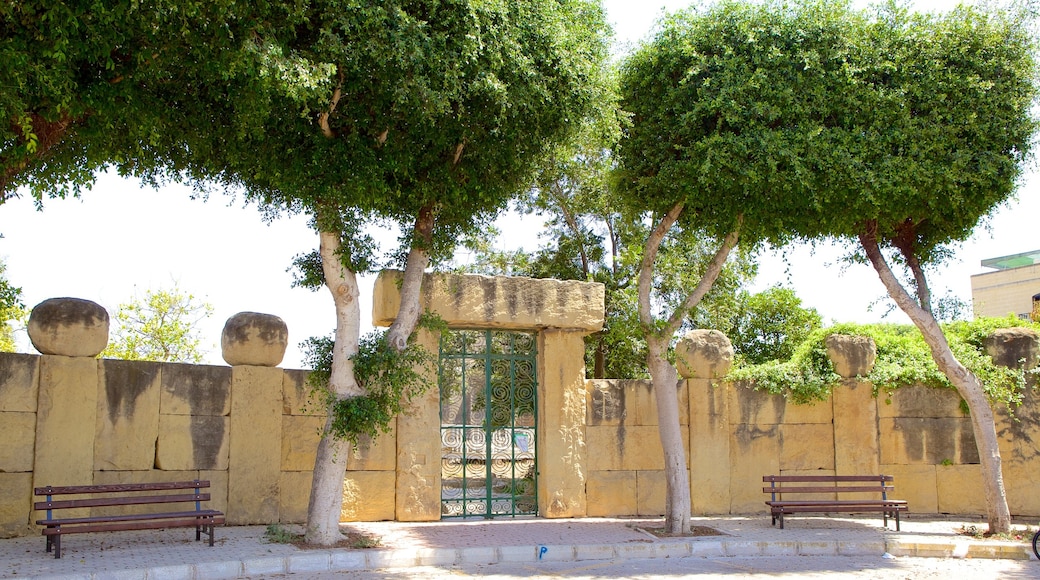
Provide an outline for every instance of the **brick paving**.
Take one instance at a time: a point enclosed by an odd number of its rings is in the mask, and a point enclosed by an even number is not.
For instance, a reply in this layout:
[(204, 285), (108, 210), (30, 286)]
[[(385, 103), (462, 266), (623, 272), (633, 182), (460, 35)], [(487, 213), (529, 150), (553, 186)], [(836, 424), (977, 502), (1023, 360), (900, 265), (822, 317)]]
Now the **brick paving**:
[[(768, 515), (696, 518), (693, 525), (714, 528), (720, 535), (679, 538), (660, 538), (646, 530), (662, 525), (661, 519), (614, 518), (483, 520), (453, 520), (425, 523), (377, 522), (343, 524), (343, 530), (365, 532), (380, 539), (380, 547), (369, 549), (302, 549), (290, 544), (271, 543), (265, 537), (266, 526), (232, 526), (218, 528), (215, 548), (194, 540), (193, 530), (180, 529), (72, 535), (63, 538), (63, 556), (60, 560), (45, 552), (42, 535), (0, 540), (0, 578), (95, 579), (171, 579), (226, 578), (295, 572), (367, 570), (412, 566), (443, 566), (461, 563), (523, 562), (541, 560), (574, 561), (630, 558), (801, 555), (881, 555), (956, 558), (1033, 558), (1027, 536), (1020, 541), (976, 539), (958, 532), (969, 526), (985, 530), (984, 520), (976, 517), (916, 517), (908, 513), (899, 532), (883, 527), (880, 517), (788, 517), (784, 531), (771, 526)], [(296, 532), (300, 526), (286, 526)]]

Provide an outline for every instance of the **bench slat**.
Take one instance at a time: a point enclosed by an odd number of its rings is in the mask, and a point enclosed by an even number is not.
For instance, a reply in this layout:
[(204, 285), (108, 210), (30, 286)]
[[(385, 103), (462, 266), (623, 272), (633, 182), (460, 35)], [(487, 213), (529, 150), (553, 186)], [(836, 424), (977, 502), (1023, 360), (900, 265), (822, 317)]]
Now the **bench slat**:
[(784, 486), (786, 487), (762, 487), (763, 493), (774, 493), (779, 494), (792, 493), (831, 493), (835, 492), (844, 493), (878, 493), (894, 491), (894, 486), (876, 486), (872, 487), (858, 486), (852, 486), (830, 487), (822, 486), (818, 487)]
[(792, 475), (768, 475), (763, 477), (763, 482), (858, 482), (879, 482), (881, 481), (890, 482), (894, 480), (894, 476), (888, 475), (846, 475), (838, 476), (818, 475), (814, 476)]
[(45, 535), (61, 535), (73, 533), (82, 533), (104, 531), (127, 531), (151, 529), (161, 529), (175, 527), (185, 527), (208, 526), (212, 524), (223, 524), (223, 518), (197, 518), (193, 517), (179, 520), (175, 519), (132, 522), (97, 523), (57, 528), (58, 527), (46, 528), (41, 532)]
[(141, 514), (129, 514), (106, 516), (94, 516), (74, 518), (65, 518), (43, 519), (36, 520), (37, 525), (52, 526), (62, 526), (92, 523), (164, 519), (170, 519), (199, 516), (204, 517), (222, 516), (223, 514), (216, 510), (203, 510), (197, 511), (192, 510), (188, 511)]
[(49, 486), (38, 487), (34, 488), (34, 495), (52, 495), (131, 492), (172, 490), (179, 489), (207, 488), (211, 486), (209, 480), (194, 480), (190, 481), (166, 482), (131, 484), (112, 484), (98, 485), (64, 486), (55, 487)]
[(211, 500), (209, 492), (202, 494), (189, 494), (154, 496), (134, 496), (116, 497), (106, 496), (91, 498), (37, 502), (34, 503), (34, 509), (38, 510), (78, 508), (152, 504), (193, 502), (198, 501), (207, 501)]

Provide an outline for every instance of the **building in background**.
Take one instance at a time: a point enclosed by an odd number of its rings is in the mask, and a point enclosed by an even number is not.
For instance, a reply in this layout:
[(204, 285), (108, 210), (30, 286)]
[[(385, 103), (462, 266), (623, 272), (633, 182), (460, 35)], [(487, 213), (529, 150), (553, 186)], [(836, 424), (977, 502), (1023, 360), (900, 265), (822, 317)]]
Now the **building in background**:
[(1029, 252), (982, 260), (981, 266), (995, 269), (993, 271), (971, 276), (972, 299), (974, 315), (998, 317), (1014, 314), (1023, 319), (1029, 318), (1034, 309), (1034, 304), (1040, 302), (1040, 249)]

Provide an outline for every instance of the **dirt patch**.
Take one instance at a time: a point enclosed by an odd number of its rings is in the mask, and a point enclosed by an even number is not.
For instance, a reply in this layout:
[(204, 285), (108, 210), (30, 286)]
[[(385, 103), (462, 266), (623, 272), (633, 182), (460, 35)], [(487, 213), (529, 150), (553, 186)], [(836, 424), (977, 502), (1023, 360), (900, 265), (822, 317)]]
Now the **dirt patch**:
[(974, 539), (983, 540), (988, 539), (1004, 541), (1029, 541), (1034, 531), (1027, 527), (1023, 530), (1016, 530), (1014, 529), (1007, 533), (992, 534), (986, 529), (972, 525), (956, 528), (955, 531), (957, 534), (970, 537)]
[(302, 534), (299, 539), (295, 539), (289, 543), (300, 549), (307, 550), (320, 550), (333, 548), (340, 549), (366, 549), (382, 547), (380, 539), (360, 532), (350, 532), (344, 534), (344, 538), (340, 540), (331, 546), (327, 546), (307, 543), (303, 539)]
[(691, 537), (721, 536), (726, 534), (710, 527), (704, 526), (692, 526), (689, 533), (673, 534), (666, 531), (664, 525), (652, 527), (641, 526), (637, 528), (657, 537), (664, 538)]

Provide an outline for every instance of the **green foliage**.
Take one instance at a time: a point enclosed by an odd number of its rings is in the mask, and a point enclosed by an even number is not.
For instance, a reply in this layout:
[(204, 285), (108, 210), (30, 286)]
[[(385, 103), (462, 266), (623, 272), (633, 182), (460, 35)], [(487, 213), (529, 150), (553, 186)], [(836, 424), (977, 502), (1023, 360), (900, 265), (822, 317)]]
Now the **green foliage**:
[(346, 440), (357, 446), (361, 436), (373, 437), (389, 431), (393, 420), (411, 399), (425, 392), (430, 387), (425, 378), (435, 362), (434, 356), (421, 346), (411, 343), (401, 352), (388, 345), (385, 331), (374, 331), (361, 339), (358, 353), (352, 358), (355, 378), (365, 394), (354, 397), (339, 397), (329, 389), (334, 343), (331, 338), (309, 338), (303, 345), (307, 362), (313, 368), (307, 380), (313, 391), (318, 394), (322, 405), (332, 417), (327, 435)]
[(6, 277), (6, 264), (0, 259), (0, 352), (14, 352), (16, 348), (14, 337), (14, 331), (25, 324), (29, 313), (20, 299), (22, 294), (21, 288), (12, 286)]
[[(893, 391), (901, 387), (918, 385), (936, 388), (953, 388), (946, 376), (939, 371), (920, 332), (913, 325), (881, 324), (840, 324), (813, 332), (799, 345), (791, 359), (735, 368), (727, 377), (732, 380), (752, 383), (756, 389), (786, 396), (796, 403), (824, 400), (840, 379), (826, 354), (826, 338), (834, 334), (870, 337), (877, 347), (877, 359), (871, 372), (863, 378), (873, 383), (877, 394)], [(943, 330), (956, 357), (983, 382), (985, 391), (991, 402), (1014, 407), (1021, 401), (1021, 393), (1026, 385), (1027, 371), (995, 365), (986, 353), (983, 341), (995, 328), (1028, 327), (1040, 330), (1040, 325), (1011, 316), (1004, 318), (980, 318), (970, 322), (960, 321), (944, 325)]]
[(115, 318), (119, 327), (114, 331), (106, 349), (101, 353), (101, 357), (128, 360), (199, 363), (203, 360), (205, 353), (201, 348), (202, 339), (199, 334), (198, 323), (212, 315), (214, 309), (210, 304), (198, 301), (194, 295), (182, 291), (175, 285), (169, 289), (147, 290), (143, 299), (136, 298), (120, 305)]
[(822, 319), (815, 309), (803, 307), (801, 301), (792, 290), (776, 286), (755, 294), (742, 291), (737, 296), (737, 311), (733, 317), (714, 327), (729, 337), (739, 360), (749, 365), (760, 364), (773, 360), (785, 361), (792, 358), (796, 348), (814, 331), (821, 327)]

